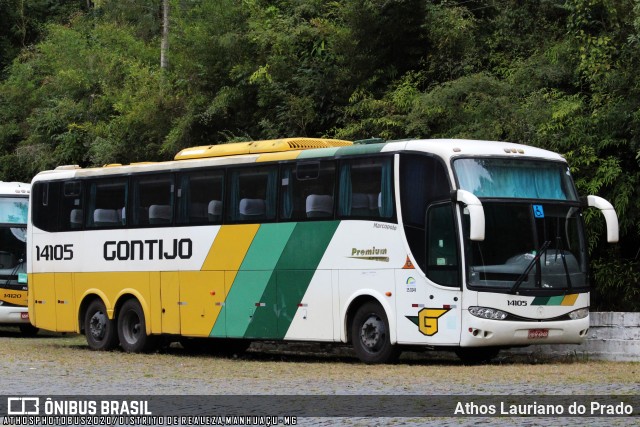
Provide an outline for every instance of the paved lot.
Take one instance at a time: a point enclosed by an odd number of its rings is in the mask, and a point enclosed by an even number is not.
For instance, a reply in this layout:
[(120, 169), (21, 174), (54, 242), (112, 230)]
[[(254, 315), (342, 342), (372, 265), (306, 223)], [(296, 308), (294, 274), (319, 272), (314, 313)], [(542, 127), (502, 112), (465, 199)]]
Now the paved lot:
[[(398, 365), (369, 366), (359, 363), (348, 349), (325, 345), (301, 345), (285, 346), (268, 343), (259, 346), (253, 345), (245, 355), (224, 358), (205, 355), (192, 356), (176, 345), (154, 354), (126, 354), (120, 351), (108, 352), (93, 352), (87, 348), (83, 336), (45, 334), (33, 339), (22, 339), (16, 332), (0, 329), (0, 383), (6, 395), (206, 395), (376, 395), (384, 396), (421, 395), (450, 395), (459, 400), (459, 395), (471, 396), (500, 395), (504, 397), (519, 395), (535, 397), (546, 395), (592, 395), (596, 398), (613, 395), (640, 395), (640, 363), (591, 362), (587, 360), (536, 360), (523, 356), (500, 356), (493, 364), (477, 366), (463, 366), (453, 356), (437, 353), (409, 353)], [(348, 425), (436, 425), (560, 425), (618, 425), (638, 425), (640, 418), (559, 418), (555, 417), (515, 418), (449, 418), (429, 419), (395, 416), (390, 418), (366, 418), (360, 417), (338, 418), (301, 418), (298, 425), (333, 425), (336, 421)]]

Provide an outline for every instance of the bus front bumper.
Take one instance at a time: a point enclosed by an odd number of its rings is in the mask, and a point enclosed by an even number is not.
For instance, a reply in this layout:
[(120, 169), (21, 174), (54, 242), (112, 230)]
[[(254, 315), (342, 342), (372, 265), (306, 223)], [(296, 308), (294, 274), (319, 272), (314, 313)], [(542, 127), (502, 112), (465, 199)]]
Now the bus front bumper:
[(26, 324), (30, 323), (27, 307), (5, 306), (0, 305), (0, 324)]
[(587, 335), (589, 327), (589, 315), (584, 319), (556, 321), (546, 321), (534, 322), (493, 320), (478, 318), (466, 312), (463, 318), (460, 346), (465, 347), (496, 346), (507, 347), (546, 344), (579, 344), (583, 342)]

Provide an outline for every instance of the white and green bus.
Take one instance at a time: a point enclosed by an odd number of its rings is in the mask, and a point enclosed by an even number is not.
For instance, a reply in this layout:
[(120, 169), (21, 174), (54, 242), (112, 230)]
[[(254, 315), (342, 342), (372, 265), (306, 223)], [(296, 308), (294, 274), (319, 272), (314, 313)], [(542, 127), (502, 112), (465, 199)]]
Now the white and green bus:
[(0, 325), (18, 326), (24, 335), (34, 335), (38, 330), (31, 325), (27, 309), (26, 234), (30, 188), (29, 184), (14, 182), (0, 182)]
[(460, 140), (414, 140), (362, 143), (322, 139), (292, 138), (183, 149), (173, 161), (89, 168), (66, 166), (38, 174), (33, 180), (28, 238), (29, 308), (34, 326), (55, 331), (84, 333), (91, 349), (106, 350), (120, 345), (126, 352), (148, 351), (158, 344), (158, 337), (180, 340), (185, 346), (204, 345), (222, 350), (246, 348), (252, 340), (273, 340), (351, 343), (358, 357), (366, 363), (385, 363), (397, 357), (402, 347), (452, 349), (465, 361), (483, 361), (495, 356), (501, 348), (546, 343), (581, 343), (589, 330), (589, 278), (583, 209), (593, 205), (605, 214), (609, 242), (617, 241), (617, 217), (611, 204), (596, 196), (579, 199), (566, 162), (559, 154), (513, 143)]

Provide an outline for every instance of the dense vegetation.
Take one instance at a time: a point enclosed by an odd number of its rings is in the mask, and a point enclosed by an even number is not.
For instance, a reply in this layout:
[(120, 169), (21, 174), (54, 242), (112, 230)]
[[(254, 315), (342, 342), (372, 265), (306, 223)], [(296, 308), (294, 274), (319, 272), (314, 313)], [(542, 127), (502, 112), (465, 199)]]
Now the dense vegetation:
[[(613, 202), (620, 217), (621, 243), (612, 247), (604, 242), (603, 222), (598, 212), (587, 212), (594, 283), (594, 309), (640, 310), (640, 193), (640, 3), (623, 0), (217, 0), (74, 0), (0, 0), (0, 179), (29, 180), (37, 171), (61, 164), (99, 165), (105, 163), (168, 159), (182, 147), (231, 141), (303, 135), (348, 138), (462, 137), (512, 141), (551, 149), (567, 156), (581, 194), (597, 194)], [(167, 65), (159, 66), (165, 1), (169, 7)]]

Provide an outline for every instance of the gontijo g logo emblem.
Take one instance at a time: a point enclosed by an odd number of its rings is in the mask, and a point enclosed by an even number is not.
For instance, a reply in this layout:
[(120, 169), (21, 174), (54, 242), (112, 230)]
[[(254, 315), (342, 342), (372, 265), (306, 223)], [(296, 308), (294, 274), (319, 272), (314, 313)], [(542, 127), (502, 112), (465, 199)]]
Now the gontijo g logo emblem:
[(423, 308), (418, 312), (418, 316), (404, 316), (418, 326), (420, 332), (427, 336), (434, 336), (438, 331), (438, 319), (451, 310), (451, 306), (446, 308)]

